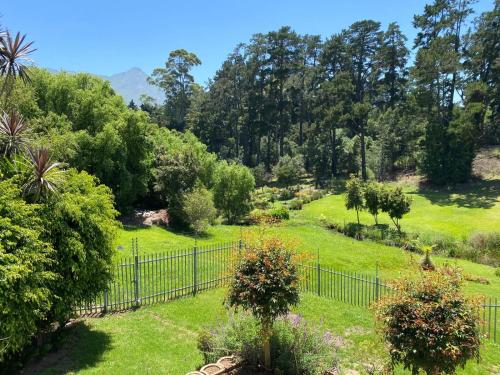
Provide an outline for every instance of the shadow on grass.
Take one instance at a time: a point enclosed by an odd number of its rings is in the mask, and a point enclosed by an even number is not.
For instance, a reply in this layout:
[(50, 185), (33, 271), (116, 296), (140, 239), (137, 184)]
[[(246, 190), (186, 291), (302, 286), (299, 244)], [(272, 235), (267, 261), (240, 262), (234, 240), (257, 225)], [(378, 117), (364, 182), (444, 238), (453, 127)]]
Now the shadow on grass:
[[(206, 240), (210, 239), (214, 237), (214, 235), (210, 233), (196, 233), (193, 231), (185, 229), (187, 228), (176, 227), (168, 226), (170, 227), (160, 226), (154, 226), (160, 229), (172, 234), (177, 235), (188, 237), (193, 239), (193, 241), (196, 239), (201, 239)], [(151, 228), (151, 226), (141, 225), (123, 225), (123, 229), (128, 232), (133, 232), (146, 229)]]
[(500, 194), (500, 180), (475, 180), (469, 183), (446, 188), (440, 187), (434, 187), (427, 185), (420, 185), (417, 194), (424, 196), (434, 204), (441, 205), (456, 205), (460, 207), (473, 208), (492, 208), (498, 202), (498, 198)]
[(110, 335), (104, 332), (93, 329), (83, 321), (79, 321), (72, 326), (65, 329), (62, 335), (61, 341), (56, 349), (35, 361), (28, 363), (26, 367), (18, 374), (29, 375), (33, 375), (37, 374), (46, 375), (55, 375), (73, 373), (77, 372), (81, 370), (94, 367), (101, 359), (104, 353), (111, 348), (111, 339)]

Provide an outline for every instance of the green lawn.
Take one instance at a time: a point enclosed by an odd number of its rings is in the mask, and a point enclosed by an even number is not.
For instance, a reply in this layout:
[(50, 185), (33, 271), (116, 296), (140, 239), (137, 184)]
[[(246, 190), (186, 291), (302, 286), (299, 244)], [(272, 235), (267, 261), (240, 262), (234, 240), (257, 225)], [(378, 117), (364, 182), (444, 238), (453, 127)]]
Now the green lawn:
[[(278, 226), (265, 229), (288, 238), (292, 237), (297, 239), (299, 249), (315, 255), (319, 252), (321, 264), (342, 270), (360, 272), (373, 275), (378, 262), (382, 278), (395, 278), (413, 262), (421, 260), (419, 256), (405, 252), (397, 248), (386, 246), (370, 241), (358, 241), (323, 228), (318, 221), (322, 214), (333, 220), (355, 221), (355, 213), (346, 210), (343, 204), (343, 195), (331, 195), (306, 205), (302, 211), (291, 211), (291, 218)], [(481, 197), (476, 197), (477, 201), (486, 202), (484, 207), (466, 207), (457, 195), (442, 193), (413, 194), (415, 199), (411, 214), (403, 220), (403, 227), (409, 231), (430, 228), (427, 233), (436, 233), (459, 236), (477, 230), (487, 231), (498, 229), (500, 221), (500, 204), (497, 197), (493, 200), (488, 187)], [(127, 228), (120, 231), (115, 245), (124, 247), (117, 254), (131, 255), (130, 245), (132, 238), (138, 237), (140, 254), (159, 253), (167, 251), (190, 248), (195, 244), (195, 237), (188, 233), (181, 233), (158, 227), (144, 228)], [(487, 278), (490, 284), (486, 285), (468, 282), (466, 286), (468, 292), (494, 297), (500, 296), (500, 277), (495, 276), (493, 268), (468, 261), (441, 257), (432, 257), (437, 263), (447, 262), (462, 267), (466, 273)], [(211, 228), (207, 235), (197, 239), (199, 244), (217, 243), (238, 240), (242, 232), (262, 230), (260, 228), (219, 225)], [(362, 220), (368, 224), (373, 220), (369, 214), (362, 214)], [(432, 194), (440, 194), (440, 201), (436, 198), (428, 198)]]
[[(450, 236), (460, 239), (465, 238), (475, 231), (491, 231), (500, 230), (500, 180), (488, 180), (470, 184), (465, 187), (447, 191), (426, 189), (419, 190), (414, 187), (409, 186), (404, 190), (412, 197), (413, 201), (410, 213), (403, 218), (402, 222), (403, 230), (420, 234), (427, 237), (435, 237)], [(342, 223), (356, 222), (356, 212), (352, 210), (348, 211), (345, 207), (343, 195), (338, 194), (328, 196), (321, 200), (310, 203), (304, 210), (304, 217), (313, 220), (318, 219), (323, 215), (332, 221)], [(367, 212), (361, 212), (360, 221), (364, 224), (373, 225), (374, 221), (373, 217)], [(379, 223), (393, 225), (386, 214), (380, 214)]]
[[(223, 291), (217, 290), (177, 301), (146, 307), (127, 313), (109, 315), (103, 318), (88, 318), (78, 324), (69, 334), (62, 351), (47, 357), (31, 372), (30, 367), (26, 373), (57, 374), (183, 374), (201, 365), (202, 360), (196, 348), (196, 336), (203, 326), (228, 318), (222, 305)], [(297, 238), (299, 250), (315, 255), (319, 253), (321, 264), (343, 270), (360, 272), (373, 275), (378, 262), (382, 278), (387, 279), (393, 278), (408, 270), (412, 262), (419, 261), (420, 257), (395, 248), (368, 241), (358, 241), (323, 228), (318, 221), (322, 214), (333, 220), (353, 221), (355, 214), (344, 209), (342, 196), (332, 195), (304, 206), (304, 210), (291, 212), (291, 219), (266, 230), (287, 237)], [(488, 231), (498, 229), (500, 207), (497, 195), (489, 188), (473, 197), (472, 193), (414, 192), (413, 212), (402, 222), (406, 231), (418, 231), (430, 235), (465, 236), (474, 231)], [(362, 364), (379, 360), (386, 355), (382, 344), (375, 333), (373, 319), (370, 310), (305, 294), (297, 311), (310, 321), (322, 321), (325, 328), (343, 337), (344, 343), (337, 351), (343, 369), (362, 369)], [(126, 228), (120, 231), (115, 245), (124, 247), (116, 256), (129, 255), (131, 239), (138, 237), (140, 254), (162, 252), (190, 248), (195, 244), (195, 236), (158, 227), (144, 228)], [(462, 267), (466, 273), (486, 278), (491, 284), (466, 283), (466, 291), (471, 294), (482, 294), (492, 297), (500, 297), (500, 277), (494, 275), (494, 268), (467, 261), (438, 257), (432, 257), (438, 263), (448, 262)], [(500, 373), (500, 345), (487, 341), (482, 351), (481, 364), (471, 363), (459, 374), (487, 374)], [(262, 228), (218, 225), (210, 229), (208, 234), (197, 239), (199, 245), (238, 240), (244, 231), (260, 231)], [(363, 214), (361, 219), (366, 223), (371, 223), (371, 216)], [(407, 373), (398, 368), (397, 373)]]
[[(69, 331), (62, 349), (25, 369), (24, 374), (54, 375), (59, 374), (161, 374), (182, 375), (202, 365), (202, 358), (196, 348), (197, 333), (204, 327), (227, 319), (228, 314), (222, 304), (224, 291), (219, 289), (201, 294), (196, 297), (183, 299), (164, 304), (141, 308), (136, 311), (106, 316), (102, 318), (88, 318), (78, 323), (74, 329)], [(342, 345), (337, 349), (342, 371), (349, 369), (363, 370), (363, 364), (380, 362), (386, 355), (383, 346), (374, 330), (373, 318), (369, 310), (309, 295), (303, 295), (301, 303), (294, 311), (300, 314), (309, 322), (321, 324), (323, 328), (341, 337)], [(486, 342), (482, 350), (482, 360), (479, 364), (471, 362), (461, 374), (494, 374), (500, 371), (500, 345)], [(399, 369), (396, 374), (410, 374)]]

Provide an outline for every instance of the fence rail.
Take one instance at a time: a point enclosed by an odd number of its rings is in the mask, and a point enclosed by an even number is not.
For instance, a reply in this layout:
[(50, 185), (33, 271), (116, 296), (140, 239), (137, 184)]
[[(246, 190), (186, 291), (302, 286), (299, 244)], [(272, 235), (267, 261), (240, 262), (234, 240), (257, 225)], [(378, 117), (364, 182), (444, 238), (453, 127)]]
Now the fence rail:
[[(89, 303), (82, 304), (75, 313), (82, 315), (119, 311), (193, 295), (203, 291), (220, 287), (226, 285), (238, 255), (244, 247), (242, 241), (211, 245), (199, 246), (184, 250), (138, 256), (137, 242), (133, 242), (133, 256), (122, 258), (113, 268), (114, 277), (103, 294)], [(300, 290), (353, 305), (367, 307), (373, 302), (384, 296), (395, 292), (379, 277), (377, 269), (374, 276), (355, 272), (348, 272), (322, 266), (319, 262), (299, 265), (300, 279)], [(482, 331), (496, 343), (500, 306), (496, 298), (485, 301), (481, 309)]]

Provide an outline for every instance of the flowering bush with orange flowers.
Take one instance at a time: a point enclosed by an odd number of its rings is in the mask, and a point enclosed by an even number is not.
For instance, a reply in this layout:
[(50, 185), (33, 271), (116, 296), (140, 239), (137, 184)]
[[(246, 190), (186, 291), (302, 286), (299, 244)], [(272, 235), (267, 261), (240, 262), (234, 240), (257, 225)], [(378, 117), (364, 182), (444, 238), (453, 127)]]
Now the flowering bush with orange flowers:
[(461, 291), (462, 277), (458, 269), (444, 267), (438, 271), (422, 272), (418, 278), (405, 278), (394, 283), (396, 294), (381, 299), (376, 306), (377, 319), (380, 324), (380, 330), (388, 346), (393, 365), (402, 364), (405, 369), (411, 369), (415, 375), (422, 369), (426, 374), (454, 374), (457, 367), (464, 367), (467, 361), (474, 359), (480, 360), (480, 323), (478, 315), (479, 302), (465, 297)]

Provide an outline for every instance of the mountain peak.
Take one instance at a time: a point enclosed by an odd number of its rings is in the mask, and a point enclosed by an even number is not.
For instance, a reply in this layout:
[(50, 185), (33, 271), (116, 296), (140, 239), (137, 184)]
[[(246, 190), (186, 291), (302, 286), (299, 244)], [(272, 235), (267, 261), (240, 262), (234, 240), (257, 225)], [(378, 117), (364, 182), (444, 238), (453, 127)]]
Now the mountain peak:
[(160, 103), (164, 101), (164, 93), (157, 87), (152, 85), (147, 82), (148, 75), (143, 70), (138, 67), (132, 67), (126, 71), (105, 77), (111, 84), (115, 91), (123, 97), (126, 103), (130, 102), (132, 100), (136, 103), (140, 103), (140, 96), (143, 94), (148, 95)]

